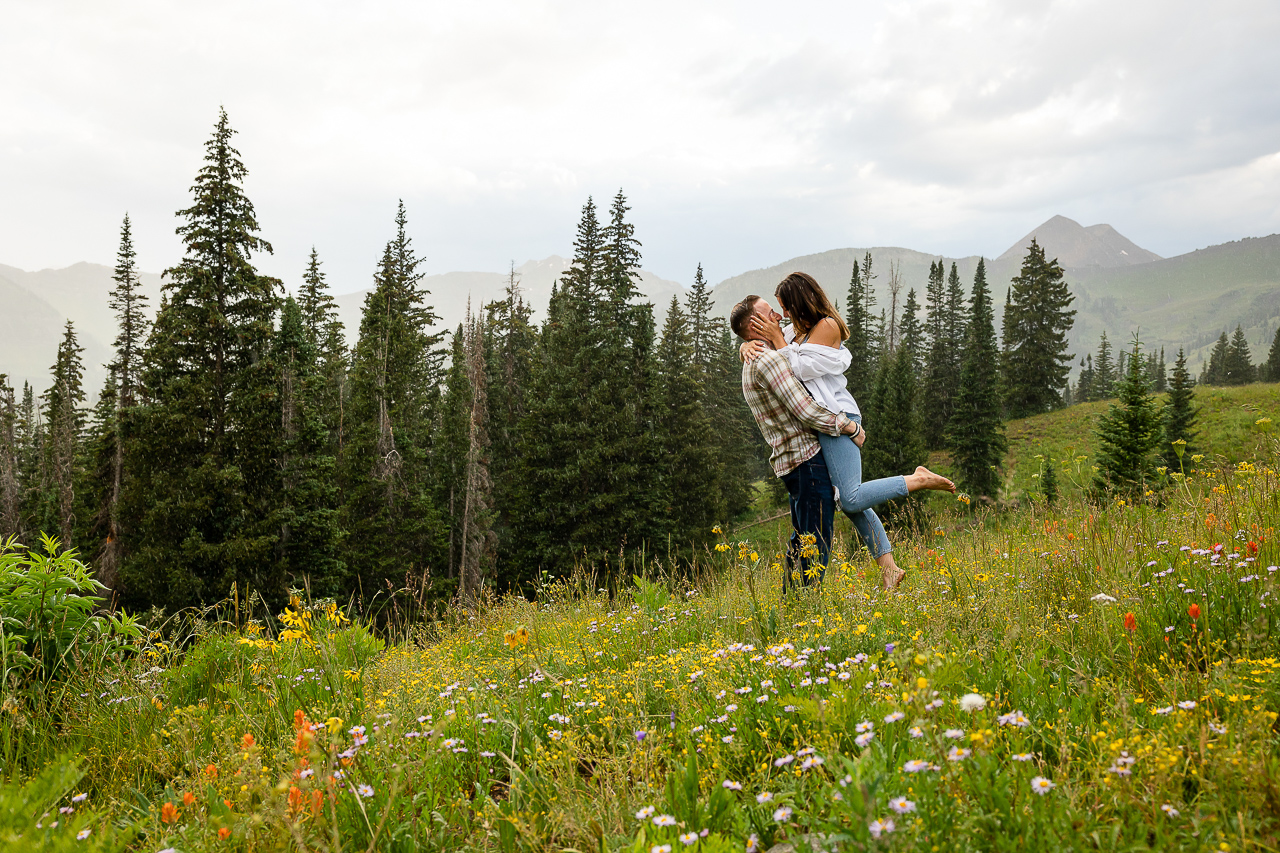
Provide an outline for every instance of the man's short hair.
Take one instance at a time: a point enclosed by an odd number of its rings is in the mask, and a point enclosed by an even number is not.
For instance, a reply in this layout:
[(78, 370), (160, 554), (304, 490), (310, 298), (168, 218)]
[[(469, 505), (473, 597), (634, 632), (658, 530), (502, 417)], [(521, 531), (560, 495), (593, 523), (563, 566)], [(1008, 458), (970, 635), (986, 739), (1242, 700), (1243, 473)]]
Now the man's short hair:
[(745, 341), (747, 337), (748, 327), (748, 321), (754, 310), (755, 303), (761, 299), (760, 295), (748, 295), (732, 308), (729, 319), (732, 331)]

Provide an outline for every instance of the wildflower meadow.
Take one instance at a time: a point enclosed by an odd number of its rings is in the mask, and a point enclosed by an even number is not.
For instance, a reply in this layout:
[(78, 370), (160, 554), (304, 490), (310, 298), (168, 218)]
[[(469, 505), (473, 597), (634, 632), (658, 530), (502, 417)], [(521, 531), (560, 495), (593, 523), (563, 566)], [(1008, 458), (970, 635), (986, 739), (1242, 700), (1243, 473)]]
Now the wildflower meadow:
[[(1273, 850), (1280, 846), (1280, 672), (1276, 609), (1280, 484), (1275, 441), (1264, 434), (1254, 461), (1171, 476), (1140, 499), (1089, 503), (1076, 496), (1000, 514), (935, 498), (932, 529), (898, 539), (897, 556), (909, 580), (887, 593), (867, 556), (837, 552), (822, 584), (781, 595), (782, 547), (773, 527), (720, 533), (720, 545), (685, 572), (655, 562), (633, 577), (605, 579), (583, 565), (545, 582), (535, 600), (489, 598), (438, 623), (350, 620), (345, 603), (311, 599), (301, 589), (281, 614), (241, 591), (216, 608), (155, 620), (83, 621), (81, 642), (64, 644), (42, 663), (7, 642), (1, 749), (11, 775), (0, 790), (0, 841), (13, 850), (254, 851), (425, 850), (723, 851), (806, 850)], [(92, 583), (67, 555), (30, 566), (26, 552), (11, 546), (3, 558), (7, 592), (16, 573), (43, 572), (63, 601), (93, 596)], [(10, 688), (22, 667), (36, 673), (37, 688), (19, 695)]]

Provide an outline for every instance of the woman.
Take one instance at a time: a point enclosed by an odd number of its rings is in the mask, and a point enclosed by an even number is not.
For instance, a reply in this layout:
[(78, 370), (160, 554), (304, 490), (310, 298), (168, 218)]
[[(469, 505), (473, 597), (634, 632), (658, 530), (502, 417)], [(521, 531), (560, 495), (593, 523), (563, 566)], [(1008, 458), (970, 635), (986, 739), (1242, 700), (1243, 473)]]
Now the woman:
[[(818, 403), (834, 412), (841, 412), (861, 425), (862, 419), (857, 404), (848, 390), (844, 374), (852, 359), (843, 344), (850, 332), (815, 279), (799, 271), (786, 277), (774, 292), (785, 316), (793, 322), (785, 331), (778, 324), (753, 315), (749, 329), (789, 359), (793, 371)], [(818, 435), (834, 487), (837, 504), (850, 519), (866, 547), (882, 569), (885, 587), (894, 590), (905, 574), (893, 559), (890, 543), (882, 524), (872, 507), (921, 489), (955, 491), (954, 483), (920, 465), (913, 474), (861, 482), (861, 450), (849, 436)], [(763, 340), (753, 340), (742, 344), (741, 355), (748, 362), (765, 348)]]

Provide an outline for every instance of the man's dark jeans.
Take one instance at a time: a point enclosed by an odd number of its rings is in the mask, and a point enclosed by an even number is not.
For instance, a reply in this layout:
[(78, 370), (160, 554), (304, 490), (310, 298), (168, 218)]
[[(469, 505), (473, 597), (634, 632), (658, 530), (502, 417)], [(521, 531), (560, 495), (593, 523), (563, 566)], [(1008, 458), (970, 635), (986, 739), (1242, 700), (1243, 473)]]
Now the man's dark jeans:
[[(800, 575), (798, 582), (802, 585), (820, 582), (824, 576), (833, 537), (834, 507), (833, 486), (823, 456), (820, 452), (781, 478), (788, 490), (793, 530), (786, 557), (786, 571), (784, 575), (784, 593), (793, 586), (792, 571), (798, 568)], [(800, 538), (804, 534), (813, 534), (817, 554), (816, 558), (802, 556), (803, 547)]]

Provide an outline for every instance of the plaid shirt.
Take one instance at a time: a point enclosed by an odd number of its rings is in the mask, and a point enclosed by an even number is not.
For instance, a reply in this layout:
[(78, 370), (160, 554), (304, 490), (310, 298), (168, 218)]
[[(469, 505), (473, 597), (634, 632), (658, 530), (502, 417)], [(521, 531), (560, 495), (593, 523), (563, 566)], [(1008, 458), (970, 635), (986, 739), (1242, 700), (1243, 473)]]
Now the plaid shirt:
[(765, 439), (772, 448), (770, 463), (779, 478), (814, 456), (821, 448), (813, 432), (838, 435), (849, 420), (841, 413), (832, 413), (817, 403), (794, 375), (786, 357), (772, 350), (766, 350), (759, 357), (743, 365), (742, 387), (745, 398)]

